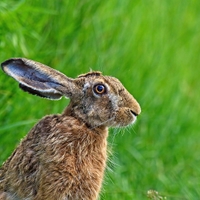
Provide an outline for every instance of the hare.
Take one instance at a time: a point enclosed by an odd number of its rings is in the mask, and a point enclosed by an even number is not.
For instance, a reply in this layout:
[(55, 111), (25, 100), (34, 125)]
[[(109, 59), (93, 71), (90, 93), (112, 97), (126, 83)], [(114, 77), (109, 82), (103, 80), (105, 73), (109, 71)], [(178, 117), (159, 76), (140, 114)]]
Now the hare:
[(70, 98), (70, 102), (62, 114), (46, 116), (37, 123), (31, 130), (0, 169), (0, 200), (94, 200), (98, 199), (106, 166), (107, 154), (107, 145), (108, 127), (122, 127), (134, 123), (141, 110), (139, 104), (125, 88), (118, 79), (108, 76), (104, 76), (98, 71), (81, 75), (74, 79), (70, 78), (59, 72), (47, 66), (37, 62), (23, 58), (12, 58), (2, 63), (1, 65), (4, 72), (18, 81), (21, 89), (32, 94), (51, 99), (59, 99), (63, 96)]

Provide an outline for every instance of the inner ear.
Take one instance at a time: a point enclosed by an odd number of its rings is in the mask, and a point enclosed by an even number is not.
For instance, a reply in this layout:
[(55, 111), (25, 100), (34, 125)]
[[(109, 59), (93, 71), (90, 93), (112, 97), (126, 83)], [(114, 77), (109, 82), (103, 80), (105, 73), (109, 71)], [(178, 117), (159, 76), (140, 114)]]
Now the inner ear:
[(22, 90), (31, 94), (39, 96), (45, 98), (47, 98), (55, 100), (61, 99), (62, 95), (63, 94), (55, 93), (50, 93), (52, 94), (42, 91), (44, 92), (37, 91), (39, 90), (33, 90), (35, 89), (26, 86), (20, 83), (19, 86)]
[(67, 77), (63, 74), (62, 73), (47, 66), (38, 62), (37, 62), (23, 58), (13, 58), (6, 61), (1, 64), (3, 71), (20, 83), (20, 88), (25, 91), (30, 93), (31, 94), (37, 95), (41, 97), (45, 97), (51, 99), (60, 99), (62, 95), (63, 96), (71, 98), (73, 93), (74, 93), (76, 87), (73, 79)]
[[(37, 81), (42, 82), (52, 81), (49, 75), (49, 74), (43, 72), (40, 68), (45, 65), (25, 59), (11, 59), (2, 63), (2, 67), (3, 69), (6, 73), (14, 78), (17, 77), (24, 77), (24, 78)], [(38, 65), (38, 66), (36, 65), (37, 63)], [(35, 63), (30, 63), (33, 62)]]

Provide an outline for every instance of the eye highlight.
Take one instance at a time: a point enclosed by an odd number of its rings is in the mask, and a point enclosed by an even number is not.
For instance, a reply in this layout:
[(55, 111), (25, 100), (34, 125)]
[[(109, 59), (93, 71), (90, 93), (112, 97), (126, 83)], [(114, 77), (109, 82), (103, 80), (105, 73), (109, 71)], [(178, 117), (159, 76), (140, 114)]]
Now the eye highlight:
[(94, 86), (93, 91), (97, 94), (102, 94), (106, 93), (106, 87), (102, 84), (98, 84)]

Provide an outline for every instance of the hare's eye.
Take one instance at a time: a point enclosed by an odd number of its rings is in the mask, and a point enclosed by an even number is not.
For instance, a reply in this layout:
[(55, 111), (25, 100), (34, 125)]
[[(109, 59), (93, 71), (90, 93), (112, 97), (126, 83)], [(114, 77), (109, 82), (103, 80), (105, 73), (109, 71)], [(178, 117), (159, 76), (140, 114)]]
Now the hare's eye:
[(95, 85), (94, 88), (94, 92), (97, 94), (104, 94), (106, 91), (106, 87), (102, 84), (97, 84), (99, 85)]

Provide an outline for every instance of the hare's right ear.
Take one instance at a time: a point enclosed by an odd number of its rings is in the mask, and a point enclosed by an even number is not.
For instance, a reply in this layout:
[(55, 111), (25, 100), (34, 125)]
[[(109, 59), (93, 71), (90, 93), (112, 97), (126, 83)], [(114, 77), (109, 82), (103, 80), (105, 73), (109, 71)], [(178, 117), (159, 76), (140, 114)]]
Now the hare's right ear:
[(37, 62), (23, 58), (12, 58), (2, 63), (1, 65), (4, 72), (15, 79), (15, 80), (19, 82), (19, 84), (20, 88), (32, 94), (34, 94), (43, 97), (53, 99), (59, 99), (63, 96), (70, 98), (75, 91), (76, 87), (74, 83), (74, 80), (67, 77), (63, 74), (47, 66)]

